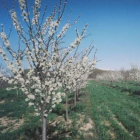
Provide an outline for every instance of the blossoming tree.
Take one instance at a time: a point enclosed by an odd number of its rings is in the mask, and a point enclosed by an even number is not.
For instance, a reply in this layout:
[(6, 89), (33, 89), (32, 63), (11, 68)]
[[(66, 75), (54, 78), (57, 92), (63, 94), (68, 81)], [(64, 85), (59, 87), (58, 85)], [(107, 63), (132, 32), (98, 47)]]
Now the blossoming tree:
[[(65, 89), (67, 90), (71, 80), (76, 83), (80, 77), (86, 78), (81, 75), (93, 68), (94, 63), (89, 61), (89, 67), (87, 64), (87, 56), (85, 56), (81, 59), (83, 63), (74, 65), (74, 60), (70, 65), (66, 65), (73, 57), (75, 61), (78, 46), (80, 45), (81, 41), (85, 36), (84, 36), (87, 26), (87, 24), (81, 33), (82, 34), (77, 34), (77, 36), (73, 42), (68, 47), (64, 48), (61, 47), (61, 42), (65, 35), (66, 31), (73, 25), (69, 23), (69, 19), (60, 32), (58, 34), (58, 28), (63, 16), (66, 6), (67, 0), (64, 3), (60, 0), (60, 4), (55, 6), (50, 16), (46, 16), (46, 7), (43, 14), (40, 14), (41, 0), (35, 0), (34, 5), (32, 8), (33, 11), (31, 15), (31, 11), (28, 6), (27, 0), (19, 0), (19, 5), (21, 10), (21, 14), (23, 22), (20, 21), (14, 8), (10, 11), (10, 15), (17, 34), (18, 47), (16, 48), (13, 47), (10, 42), (9, 37), (5, 31), (3, 25), (1, 25), (1, 38), (3, 43), (0, 47), (0, 54), (5, 62), (12, 75), (13, 76), (5, 76), (0, 72), (0, 78), (1, 78), (9, 83), (14, 85), (13, 89), (20, 89), (26, 97), (25, 99), (29, 106), (33, 106), (35, 110), (35, 114), (42, 117), (42, 140), (47, 140), (46, 127), (46, 118), (55, 106), (61, 102), (63, 97), (65, 97), (65, 93), (61, 92), (61, 89), (66, 85)], [(24, 67), (24, 63), (28, 63), (28, 69), (25, 71)], [(74, 70), (74, 73), (68, 74), (68, 70)], [(76, 76), (73, 74), (77, 71)], [(76, 19), (74, 23), (78, 21)], [(9, 91), (12, 88), (8, 88)], [(82, 83), (78, 83), (77, 85)]]
[(138, 66), (134, 65), (131, 65), (130, 74), (130, 78), (138, 83), (140, 82), (140, 68), (139, 70)]
[(121, 72), (119, 71), (109, 71), (105, 72), (101, 73), (103, 74), (97, 75), (96, 79), (99, 80), (101, 80), (102, 82), (102, 80), (106, 82), (108, 82), (109, 85), (112, 85), (114, 81), (115, 82), (120, 82), (124, 80), (124, 78)]
[[(88, 58), (87, 54), (79, 53), (81, 54), (74, 55), (70, 58), (64, 63), (63, 68), (65, 71), (62, 76), (62, 85), (64, 90), (66, 94), (66, 119), (68, 122), (68, 93), (74, 93), (74, 104), (76, 107), (76, 102), (77, 92), (82, 88), (85, 86), (85, 81), (87, 81), (87, 78), (90, 73), (94, 68), (94, 66), (96, 62), (94, 59), (90, 62), (88, 62)], [(91, 48), (87, 49), (88, 54), (90, 53), (93, 48), (92, 46)]]

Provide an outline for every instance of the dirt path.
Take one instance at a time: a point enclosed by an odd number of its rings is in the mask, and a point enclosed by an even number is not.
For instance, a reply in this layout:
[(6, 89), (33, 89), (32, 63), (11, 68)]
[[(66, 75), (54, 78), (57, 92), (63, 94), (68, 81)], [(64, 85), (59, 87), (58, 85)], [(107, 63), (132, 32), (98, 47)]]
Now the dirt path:
[(84, 91), (86, 92), (85, 99), (84, 99), (86, 103), (86, 115), (89, 116), (92, 121), (92, 125), (93, 129), (92, 128), (93, 134), (93, 138), (94, 140), (98, 140), (98, 136), (96, 127), (94, 119), (93, 120), (92, 106), (90, 98), (90, 94), (89, 94), (88, 90)]

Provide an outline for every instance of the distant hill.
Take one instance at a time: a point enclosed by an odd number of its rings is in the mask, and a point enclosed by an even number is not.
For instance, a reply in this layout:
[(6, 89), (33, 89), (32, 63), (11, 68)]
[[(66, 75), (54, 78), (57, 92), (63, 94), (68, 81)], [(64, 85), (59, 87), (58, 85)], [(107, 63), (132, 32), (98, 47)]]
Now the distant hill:
[(95, 79), (97, 75), (101, 74), (108, 71), (109, 70), (103, 70), (95, 68), (92, 73), (88, 76), (88, 78), (92, 78)]

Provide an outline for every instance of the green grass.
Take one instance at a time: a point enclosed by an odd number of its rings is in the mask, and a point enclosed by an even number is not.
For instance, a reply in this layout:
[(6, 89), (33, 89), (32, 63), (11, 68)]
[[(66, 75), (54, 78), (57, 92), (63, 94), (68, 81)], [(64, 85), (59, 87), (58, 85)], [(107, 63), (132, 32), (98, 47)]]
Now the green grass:
[[(139, 94), (140, 96), (140, 87), (135, 81), (131, 82), (133, 81), (126, 81), (128, 82), (121, 81), (120, 83), (118, 82), (113, 82), (111, 86), (110, 84), (110, 87), (114, 88), (123, 92), (128, 92), (132, 95), (134, 95)], [(106, 82), (103, 83), (106, 85)]]
[(12, 120), (16, 120), (17, 123), (19, 120), (24, 118), (24, 124), (16, 130), (14, 131), (10, 131), (13, 129), (11, 124), (9, 123), (7, 127), (1, 126), (0, 125), (0, 130), (4, 130), (2, 129), (10, 127), (10, 130), (9, 130), (4, 133), (0, 132), (0, 140), (16, 140), (20, 138), (27, 139), (27, 140), (29, 139), (25, 136), (29, 134), (24, 134), (27, 132), (32, 131), (31, 134), (34, 130), (34, 129), (38, 127), (39, 125), (38, 121), (39, 119), (38, 117), (34, 117), (29, 114), (33, 113), (33, 108), (30, 108), (28, 107), (26, 102), (25, 101), (25, 96), (24, 98), (23, 94), (19, 94), (18, 97), (15, 90), (7, 91), (4, 89), (0, 89), (0, 102), (2, 101), (5, 103), (1, 103), (0, 106), (0, 118), (6, 117), (9, 121)]
[[(107, 132), (111, 131), (114, 136), (115, 140), (134, 140), (140, 137), (140, 111), (140, 101), (138, 98), (131, 96), (126, 95), (125, 92), (122, 92), (114, 88), (114, 89), (105, 85), (101, 85), (96, 83), (92, 81), (87, 88), (87, 90), (90, 95), (90, 102), (92, 105), (92, 113), (93, 113), (92, 117), (96, 125), (96, 127), (99, 139), (103, 140), (107, 140), (112, 138), (112, 136)], [(106, 122), (110, 123), (109, 124), (108, 126), (105, 122)]]
[[(11, 131), (13, 129), (10, 123), (8, 126), (2, 126), (0, 121), (0, 140), (39, 140), (41, 136), (41, 130), (42, 132), (40, 117), (37, 117), (33, 116), (34, 111), (32, 107), (29, 108), (26, 102), (25, 103), (25, 98), (23, 94), (19, 94), (18, 97), (15, 90), (7, 91), (4, 89), (0, 89), (0, 102), (3, 102), (1, 103), (0, 104), (0, 119), (5, 117), (9, 119), (10, 120), (15, 120), (18, 122), (19, 119), (24, 119), (24, 124), (21, 125), (18, 129)], [(75, 111), (75, 109), (80, 114), (84, 107), (83, 104), (78, 104), (76, 108), (76, 109), (72, 106), (72, 103), (69, 104), (69, 118), (73, 121), (72, 124), (72, 129), (70, 130), (68, 129), (67, 131), (66, 129), (61, 123), (55, 126), (49, 126), (47, 131), (50, 137), (50, 139), (49, 140), (59, 139), (57, 140), (71, 140), (75, 139), (78, 135), (77, 131), (78, 131), (77, 127), (75, 125), (79, 118), (78, 117)], [(49, 114), (47, 118), (47, 122), (55, 120), (56, 117), (63, 116), (61, 117), (65, 118), (65, 101), (63, 101), (62, 104), (57, 105), (55, 109), (53, 109), (52, 113)], [(10, 132), (9, 130), (4, 133), (2, 131), (7, 128), (11, 127)], [(58, 131), (58, 135), (56, 136), (52, 136), (52, 135), (56, 130)], [(69, 133), (71, 137), (72, 138), (66, 138), (66, 134)], [(72, 95), (69, 99), (69, 100), (71, 103), (73, 97)]]
[[(62, 123), (54, 127), (49, 127), (48, 132), (51, 136), (50, 140), (55, 140), (53, 139), (62, 140), (76, 140), (78, 139), (83, 140), (87, 139), (88, 140), (108, 140), (112, 139), (119, 140), (137, 140), (140, 136), (140, 98), (139, 100), (140, 95), (134, 96), (133, 92), (139, 90), (139, 86), (132, 82), (128, 83), (127, 91), (125, 83), (120, 84), (118, 83), (114, 83), (115, 86), (110, 86), (100, 83), (94, 81), (90, 81), (88, 86), (82, 90), (83, 93), (75, 109), (72, 104), (73, 100), (73, 96), (72, 93), (69, 97), (69, 118), (73, 121), (71, 130), (67, 130)], [(9, 131), (2, 133), (3, 130), (8, 128), (11, 125), (5, 126), (0, 126), (0, 140), (36, 140), (40, 139), (41, 129), (40, 117), (33, 117), (33, 108), (29, 108), (26, 103), (23, 94), (16, 95), (16, 90), (8, 91), (4, 90), (6, 89), (0, 89), (0, 102), (5, 101), (0, 104), (0, 118), (6, 117), (9, 119), (18, 120), (23, 118), (25, 123), (18, 128), (18, 129), (11, 132)], [(82, 114), (86, 116), (85, 117), (84, 122), (87, 123), (89, 118), (93, 119), (93, 137), (88, 137), (86, 138), (82, 135), (77, 136), (78, 129), (75, 125), (79, 119), (78, 114)], [(54, 120), (61, 115), (65, 119), (65, 100), (60, 104), (56, 106), (56, 107), (48, 117), (48, 122)], [(59, 132), (57, 136), (53, 137), (51, 134), (57, 130)], [(66, 139), (66, 133), (69, 133), (71, 137)]]

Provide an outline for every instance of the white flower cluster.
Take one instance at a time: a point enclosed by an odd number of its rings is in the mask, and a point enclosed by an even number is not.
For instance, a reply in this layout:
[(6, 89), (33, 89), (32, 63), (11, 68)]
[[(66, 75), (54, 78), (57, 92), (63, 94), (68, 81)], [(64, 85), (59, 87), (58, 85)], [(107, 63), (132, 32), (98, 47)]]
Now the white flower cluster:
[(77, 37), (73, 43), (71, 44), (71, 48), (75, 48), (76, 46), (80, 45), (82, 38), (82, 36), (78, 36), (80, 37)]
[(26, 7), (25, 0), (19, 0), (20, 9), (23, 11), (23, 9), (24, 11)]
[(19, 23), (16, 12), (13, 10), (10, 11), (10, 12), (13, 23), (13, 24), (15, 27), (16, 31), (19, 31), (17, 32), (21, 31), (20, 23)]
[(34, 7), (33, 8), (33, 12), (34, 16), (32, 20), (32, 24), (34, 25), (38, 24), (39, 20), (40, 12), (39, 11), (41, 4), (40, 5), (41, 1), (42, 0), (35, 0)]
[(25, 0), (19, 0), (20, 10), (21, 8), (23, 20), (26, 22), (29, 22), (27, 17), (29, 13), (26, 12), (26, 5)]
[(1, 32), (1, 37), (4, 43), (4, 44), (7, 48), (8, 50), (10, 48), (10, 44), (5, 33), (6, 32)]
[(40, 6), (41, 0), (35, 0), (35, 8), (40, 8)]
[(62, 29), (58, 35), (58, 37), (63, 37), (61, 36), (65, 35), (66, 32), (70, 26), (69, 23), (66, 23), (64, 27)]
[(140, 70), (136, 65), (132, 65), (130, 70), (130, 74), (129, 74), (131, 79), (137, 82), (140, 82)]
[[(8, 59), (5, 52), (4, 51), (0, 46), (0, 54), (6, 63), (8, 64)], [(5, 43), (4, 42), (4, 44), (5, 44)]]
[(95, 61), (94, 60), (90, 62), (88, 62), (88, 58), (87, 56), (83, 56), (83, 58), (78, 60), (76, 60), (78, 59), (73, 57), (68, 60), (65, 64), (63, 70), (64, 68), (63, 77), (62, 75), (63, 79), (63, 87), (65, 90), (66, 91), (75, 92), (80, 89), (85, 87), (87, 82), (87, 79), (89, 75), (93, 70), (95, 65)]
[(42, 34), (45, 35), (46, 35), (47, 29), (49, 26), (52, 20), (52, 17), (47, 17), (47, 18), (43, 26), (42, 30)]
[(101, 73), (103, 74), (97, 75), (96, 79), (98, 80), (102, 80), (106, 81), (111, 82), (115, 81), (118, 82), (122, 81), (124, 78), (121, 72), (119, 71), (110, 71), (106, 72)]
[(58, 27), (59, 23), (57, 20), (55, 21), (51, 21), (48, 33), (49, 38), (50, 37), (55, 33), (56, 29), (54, 28)]

